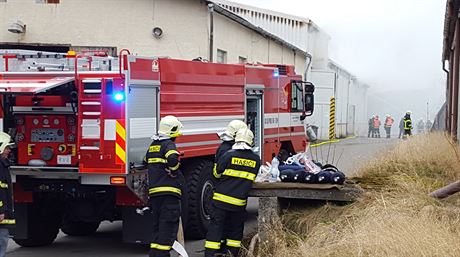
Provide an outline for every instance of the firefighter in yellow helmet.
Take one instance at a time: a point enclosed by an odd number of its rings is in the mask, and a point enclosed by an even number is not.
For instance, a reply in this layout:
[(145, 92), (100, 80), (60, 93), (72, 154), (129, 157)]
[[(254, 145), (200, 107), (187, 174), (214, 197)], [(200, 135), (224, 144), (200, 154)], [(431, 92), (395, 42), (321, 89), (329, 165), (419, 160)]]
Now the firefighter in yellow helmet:
[(180, 164), (179, 159), (179, 153), (176, 148), (175, 140), (181, 133), (182, 124), (175, 116), (166, 116), (160, 120), (158, 134), (152, 137), (153, 141), (149, 147), (145, 159), (148, 166), (149, 188), (149, 203), (153, 216), (154, 237), (150, 247), (149, 257), (169, 257), (172, 246), (177, 236), (178, 229), (181, 210), (181, 204), (182, 186), (184, 182), (183, 176), (179, 169)]
[(236, 134), (235, 139), (235, 143), (230, 150), (221, 157), (217, 164), (216, 173), (220, 175), (212, 198), (214, 207), (205, 243), (205, 257), (213, 257), (219, 252), (222, 247), (223, 231), (226, 231), (225, 238), (226, 236), (225, 246), (233, 256), (238, 256), (239, 251), (243, 235), (244, 225), (245, 211), (247, 203), (248, 193), (251, 188), (260, 167), (260, 157), (252, 151), (253, 140), (254, 136), (250, 128), (239, 129)]
[(0, 131), (0, 256), (5, 256), (6, 251), (9, 238), (9, 227), (15, 224), (15, 220), (13, 214), (13, 206), (12, 189), (11, 175), (9, 169), (10, 163), (8, 159), (10, 154), (13, 143), (10, 136), (6, 133)]

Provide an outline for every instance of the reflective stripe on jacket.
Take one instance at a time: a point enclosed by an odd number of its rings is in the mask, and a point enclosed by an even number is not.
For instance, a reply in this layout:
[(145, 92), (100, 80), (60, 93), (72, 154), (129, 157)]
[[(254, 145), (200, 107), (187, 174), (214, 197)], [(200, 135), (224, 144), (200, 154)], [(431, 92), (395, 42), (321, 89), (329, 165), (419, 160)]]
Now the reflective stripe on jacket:
[(15, 225), (16, 222), (14, 218), (13, 198), (12, 191), (13, 190), (10, 171), (9, 168), (10, 165), (8, 160), (0, 157), (0, 214), (4, 214), (5, 216), (4, 220), (0, 222), (0, 227)]
[(232, 211), (236, 211), (244, 209), (247, 203), (248, 193), (251, 188), (260, 167), (260, 157), (251, 150), (235, 150), (233, 149), (224, 154), (220, 159), (217, 165), (216, 172), (220, 177), (217, 182), (216, 188), (213, 197), (213, 201), (216, 206), (220, 208)]
[(149, 196), (162, 195), (173, 195), (179, 197), (182, 195), (182, 183), (184, 183), (183, 175), (179, 170), (180, 165), (179, 158), (179, 153), (176, 149), (175, 143), (169, 139), (165, 139), (161, 140), (154, 140), (149, 147), (145, 159), (148, 166), (149, 188)]
[(403, 123), (404, 121), (404, 130), (411, 130), (412, 128), (412, 122), (410, 118), (404, 118)]

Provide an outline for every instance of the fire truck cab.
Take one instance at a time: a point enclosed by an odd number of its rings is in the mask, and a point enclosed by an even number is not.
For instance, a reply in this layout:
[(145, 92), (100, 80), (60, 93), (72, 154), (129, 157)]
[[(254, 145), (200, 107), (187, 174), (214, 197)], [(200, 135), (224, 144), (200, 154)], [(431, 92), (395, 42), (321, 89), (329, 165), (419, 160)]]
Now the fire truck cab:
[(143, 158), (162, 117), (173, 114), (184, 124), (183, 135), (176, 141), (181, 157), (181, 168), (186, 178), (184, 189), (182, 217), (188, 237), (200, 238), (204, 237), (209, 219), (210, 198), (213, 188), (211, 177), (215, 151), (221, 142), (217, 135), (232, 119), (244, 120), (254, 132), (256, 151), (264, 162), (269, 161), (282, 150), (290, 154), (304, 150), (308, 143), (305, 131), (304, 119), (313, 113), (313, 84), (303, 81), (291, 65), (244, 65), (222, 64), (164, 58), (134, 56), (123, 50), (117, 59), (99, 53), (82, 54), (30, 53), (0, 54), (3, 63), (0, 69), (1, 128), (15, 139), (17, 146), (13, 151), (11, 171), (13, 176), (16, 225), (13, 238), (20, 246), (38, 246), (52, 243), (60, 230), (69, 235), (79, 236), (94, 233), (102, 221), (123, 220), (123, 238), (124, 242), (150, 243), (149, 211), (142, 211), (147, 202), (147, 175)]

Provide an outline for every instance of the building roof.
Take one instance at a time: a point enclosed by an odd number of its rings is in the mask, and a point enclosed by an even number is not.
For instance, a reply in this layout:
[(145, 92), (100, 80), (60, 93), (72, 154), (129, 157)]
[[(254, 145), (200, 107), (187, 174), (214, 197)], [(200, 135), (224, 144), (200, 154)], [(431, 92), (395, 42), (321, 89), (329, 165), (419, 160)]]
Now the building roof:
[(220, 4), (229, 5), (239, 7), (244, 9), (251, 10), (258, 12), (263, 13), (270, 15), (284, 18), (293, 20), (310, 25), (330, 38), (330, 36), (308, 17), (302, 17), (294, 15), (284, 13), (271, 10), (257, 7), (225, 0), (213, 0), (213, 2)]
[(347, 74), (353, 79), (356, 79), (356, 76), (350, 72), (342, 66), (333, 60), (332, 59), (328, 59), (328, 65), (330, 65)]
[(253, 24), (247, 20), (233, 12), (227, 9), (220, 6), (217, 2), (213, 1), (205, 1), (209, 4), (213, 4), (214, 11), (224, 16), (257, 33), (266, 38), (268, 38), (294, 51), (301, 54), (306, 57), (312, 57), (309, 53), (297, 47), (283, 39)]
[(456, 14), (458, 13), (460, 5), (460, 0), (448, 0), (446, 4), (445, 18), (444, 22), (444, 26), (443, 47), (442, 58), (443, 62), (449, 58), (449, 54), (451, 50), (454, 35), (455, 23), (458, 18)]

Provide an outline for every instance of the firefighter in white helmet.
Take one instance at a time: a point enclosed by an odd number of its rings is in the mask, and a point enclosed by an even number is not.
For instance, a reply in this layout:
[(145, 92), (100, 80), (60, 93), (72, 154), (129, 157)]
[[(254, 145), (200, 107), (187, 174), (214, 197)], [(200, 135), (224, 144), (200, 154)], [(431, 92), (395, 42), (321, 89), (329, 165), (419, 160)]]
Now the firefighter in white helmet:
[(13, 214), (12, 186), (11, 177), (9, 169), (10, 163), (8, 159), (11, 151), (11, 147), (15, 144), (12, 141), (10, 136), (6, 133), (0, 131), (0, 256), (5, 256), (6, 251), (9, 238), (9, 228), (13, 225), (15, 225), (15, 220)]
[(176, 148), (175, 140), (181, 133), (182, 124), (175, 116), (166, 116), (160, 120), (158, 134), (152, 137), (153, 141), (148, 149), (145, 160), (148, 166), (149, 188), (149, 204), (153, 214), (154, 219), (153, 223), (154, 231), (154, 237), (150, 247), (149, 257), (169, 257), (172, 246), (177, 236), (178, 229), (181, 210), (180, 206), (181, 204), (182, 186), (184, 182), (183, 176), (179, 169), (180, 164), (179, 159), (179, 153)]
[[(235, 137), (237, 133), (240, 129), (247, 129), (247, 124), (240, 120), (233, 120), (229, 122), (226, 128), (222, 133), (218, 133), (219, 138), (223, 141), (216, 151), (214, 164), (213, 173), (214, 180), (218, 179), (221, 175), (216, 173), (216, 167), (219, 160), (226, 152), (230, 150), (235, 143)], [(222, 243), (226, 238), (227, 230), (223, 232)], [(222, 245), (220, 253), (224, 253), (226, 250), (225, 245)]]
[(220, 176), (215, 172), (216, 170), (216, 166), (219, 160), (225, 153), (231, 149), (235, 142), (235, 137), (237, 133), (240, 129), (245, 129), (247, 128), (247, 124), (240, 120), (232, 120), (227, 126), (224, 132), (220, 133), (218, 133), (218, 135), (223, 142), (221, 144), (218, 148), (215, 155), (215, 162), (214, 171), (213, 173), (214, 177), (218, 178)]
[(218, 180), (213, 197), (214, 210), (211, 216), (211, 220), (205, 243), (205, 257), (212, 257), (219, 253), (222, 247), (223, 231), (226, 231), (225, 237), (225, 246), (233, 256), (237, 256), (240, 248), (243, 235), (245, 211), (247, 203), (248, 193), (251, 188), (260, 167), (260, 157), (252, 151), (253, 140), (254, 136), (250, 129), (246, 128), (238, 130), (235, 137), (235, 143), (230, 150), (221, 157), (217, 165), (216, 172), (221, 176)]

